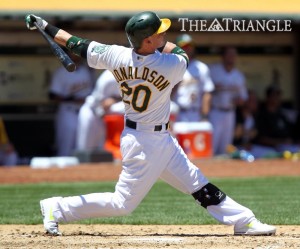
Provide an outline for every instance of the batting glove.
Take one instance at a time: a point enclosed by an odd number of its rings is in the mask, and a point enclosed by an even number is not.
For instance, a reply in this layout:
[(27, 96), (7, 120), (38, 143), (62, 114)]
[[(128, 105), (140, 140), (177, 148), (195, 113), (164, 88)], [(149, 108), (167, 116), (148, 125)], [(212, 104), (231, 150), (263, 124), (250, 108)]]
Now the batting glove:
[(25, 19), (26, 25), (29, 30), (35, 30), (36, 28), (34, 24), (35, 21), (39, 27), (44, 30), (45, 30), (45, 28), (48, 24), (49, 23), (45, 21), (45, 20), (40, 17), (36, 16), (32, 14), (27, 14), (29, 15), (26, 15)]

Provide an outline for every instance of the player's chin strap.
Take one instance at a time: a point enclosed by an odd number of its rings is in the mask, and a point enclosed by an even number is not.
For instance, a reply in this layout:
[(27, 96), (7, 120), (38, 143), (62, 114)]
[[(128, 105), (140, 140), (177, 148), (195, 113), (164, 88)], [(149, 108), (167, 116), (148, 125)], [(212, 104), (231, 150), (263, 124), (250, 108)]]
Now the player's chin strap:
[(226, 196), (227, 195), (214, 185), (210, 183), (208, 183), (208, 184), (202, 187), (201, 189), (191, 195), (195, 198), (195, 199), (202, 207), (206, 208), (211, 205), (217, 205), (223, 201), (225, 198)]

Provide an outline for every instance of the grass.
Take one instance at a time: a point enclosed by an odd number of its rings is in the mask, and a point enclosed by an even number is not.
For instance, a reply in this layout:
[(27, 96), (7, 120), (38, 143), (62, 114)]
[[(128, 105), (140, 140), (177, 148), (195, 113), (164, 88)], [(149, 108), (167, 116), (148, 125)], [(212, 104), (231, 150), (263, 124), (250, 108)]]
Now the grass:
[[(282, 224), (291, 225), (300, 225), (300, 215), (294, 215), (299, 213), (300, 199), (297, 193), (300, 188), (300, 177), (268, 177), (270, 178), (216, 179), (210, 179), (215, 184), (227, 194), (241, 204), (248, 207), (255, 213), (258, 218), (264, 222), (276, 225)], [(194, 202), (191, 196), (183, 194), (172, 188), (163, 182), (158, 181), (137, 209), (130, 215), (121, 217), (103, 218), (92, 219), (80, 221), (79, 223), (90, 224), (102, 223), (111, 224), (218, 224), (205, 210)], [(39, 210), (39, 200), (45, 198), (53, 196), (68, 196), (98, 192), (110, 192), (114, 191), (115, 182), (86, 182), (84, 183), (51, 183), (37, 184), (15, 185), (0, 185), (0, 224), (39, 224), (42, 222)]]

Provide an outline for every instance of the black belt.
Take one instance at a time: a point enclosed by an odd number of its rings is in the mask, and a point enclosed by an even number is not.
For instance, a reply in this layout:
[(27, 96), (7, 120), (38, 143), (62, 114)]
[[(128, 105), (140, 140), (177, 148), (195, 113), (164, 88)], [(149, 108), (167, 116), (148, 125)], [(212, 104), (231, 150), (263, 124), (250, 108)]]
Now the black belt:
[[(137, 122), (127, 119), (126, 120), (126, 126), (132, 129), (137, 129)], [(154, 126), (154, 131), (161, 131), (163, 128), (164, 125), (166, 130), (169, 128), (169, 122), (167, 123), (162, 125), (158, 125)]]

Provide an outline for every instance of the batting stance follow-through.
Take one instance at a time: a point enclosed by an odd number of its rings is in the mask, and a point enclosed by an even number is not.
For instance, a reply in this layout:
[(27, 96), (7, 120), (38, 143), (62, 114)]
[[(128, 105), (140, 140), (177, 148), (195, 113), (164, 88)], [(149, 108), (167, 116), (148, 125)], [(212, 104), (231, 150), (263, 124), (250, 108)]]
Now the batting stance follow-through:
[(209, 181), (196, 166), (189, 161), (176, 139), (172, 137), (168, 130), (168, 123), (170, 112), (170, 96), (172, 88), (181, 81), (186, 70), (189, 60), (185, 52), (174, 44), (166, 41), (166, 33), (172, 22), (168, 19), (160, 19), (154, 12), (143, 12), (133, 16), (127, 23), (125, 29), (127, 36), (132, 48), (115, 45), (107, 45), (74, 36), (48, 23), (41, 18), (34, 15), (26, 15), (26, 24), (29, 29), (34, 29), (34, 21), (61, 45), (66, 47), (74, 53), (87, 59), (89, 66), (98, 69), (108, 69), (114, 74), (125, 106), (124, 129), (121, 136), (121, 148), (123, 169), (116, 185), (114, 193), (97, 193), (68, 197), (57, 197), (41, 200), (40, 203), (44, 226), (47, 232), (53, 235), (60, 235), (57, 223), (97, 217), (118, 216), (129, 214), (137, 207), (159, 177), (160, 178), (183, 193), (189, 194), (216, 219), (223, 224), (234, 225), (234, 235), (266, 235), (275, 234), (276, 228), (258, 221), (251, 210), (237, 203)]

